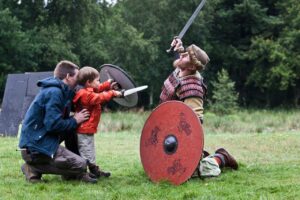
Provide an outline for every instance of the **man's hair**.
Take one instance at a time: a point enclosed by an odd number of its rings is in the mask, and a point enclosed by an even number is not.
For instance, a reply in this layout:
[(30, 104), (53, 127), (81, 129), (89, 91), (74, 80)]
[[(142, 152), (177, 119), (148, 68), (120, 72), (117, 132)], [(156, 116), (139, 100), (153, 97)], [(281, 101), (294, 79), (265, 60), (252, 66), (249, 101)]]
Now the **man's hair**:
[(196, 69), (197, 70), (201, 70), (205, 69), (206, 64), (211, 60), (209, 58), (205, 51), (200, 48), (197, 46), (193, 44), (188, 47), (187, 47), (186, 51), (187, 51), (190, 57), (192, 63), (195, 65)]
[(62, 80), (65, 78), (66, 78), (67, 74), (71, 75), (69, 76), (74, 76), (75, 74), (75, 70), (78, 69), (79, 71), (79, 67), (75, 64), (69, 61), (65, 60), (61, 61), (56, 65), (54, 72), (54, 77), (58, 78)]
[(99, 73), (95, 68), (87, 66), (84, 67), (79, 70), (78, 79), (77, 78), (78, 84), (79, 84), (83, 86), (85, 85), (87, 81), (93, 82), (92, 81), (99, 77), (100, 74)]

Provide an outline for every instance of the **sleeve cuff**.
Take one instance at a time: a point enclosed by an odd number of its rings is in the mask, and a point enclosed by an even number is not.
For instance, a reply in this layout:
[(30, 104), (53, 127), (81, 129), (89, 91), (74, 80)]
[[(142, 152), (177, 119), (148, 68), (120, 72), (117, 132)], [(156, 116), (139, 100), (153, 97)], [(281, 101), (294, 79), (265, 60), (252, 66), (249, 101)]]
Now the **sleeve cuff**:
[(71, 118), (71, 123), (73, 128), (76, 129), (78, 125), (74, 117)]

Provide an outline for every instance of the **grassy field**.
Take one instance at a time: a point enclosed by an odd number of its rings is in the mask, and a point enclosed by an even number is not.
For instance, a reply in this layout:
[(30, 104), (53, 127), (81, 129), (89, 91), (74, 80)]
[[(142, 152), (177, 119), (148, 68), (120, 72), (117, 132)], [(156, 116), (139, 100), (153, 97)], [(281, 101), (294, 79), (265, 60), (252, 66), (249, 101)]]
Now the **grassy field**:
[(20, 166), (23, 162), (20, 157), (20, 152), (16, 151), (18, 142), (17, 138), (0, 138), (0, 199), (68, 199), (72, 200), (81, 199), (182, 199), (300, 199), (300, 111), (241, 111), (233, 116), (219, 117), (211, 113), (206, 113), (205, 126), (205, 148), (212, 153), (217, 147), (225, 147), (236, 157), (240, 165), (240, 169), (236, 171), (225, 170), (220, 177), (202, 180), (197, 178), (191, 180), (179, 186), (174, 186), (168, 183), (155, 184), (150, 181), (145, 174), (139, 158), (139, 142), (141, 130), (149, 112), (130, 113), (104, 113), (102, 117), (100, 134), (96, 134), (97, 161), (103, 169), (111, 171), (113, 175), (108, 179), (100, 179), (98, 183), (93, 185), (72, 181), (62, 181), (59, 176), (51, 175), (43, 175), (45, 183), (31, 184), (26, 182), (20, 170)]

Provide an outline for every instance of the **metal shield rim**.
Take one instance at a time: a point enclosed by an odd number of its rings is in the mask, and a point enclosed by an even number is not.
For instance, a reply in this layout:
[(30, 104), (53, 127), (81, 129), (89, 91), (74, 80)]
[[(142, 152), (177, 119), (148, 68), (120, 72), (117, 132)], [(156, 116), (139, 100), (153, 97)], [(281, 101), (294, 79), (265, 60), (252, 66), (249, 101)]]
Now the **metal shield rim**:
[[(118, 104), (122, 106), (129, 107), (133, 107), (137, 105), (139, 97), (137, 93), (133, 94), (132, 93), (131, 97), (117, 98), (113, 98), (113, 102), (114, 101)], [(99, 73), (105, 67), (111, 68), (118, 71), (123, 75), (124, 79), (126, 78), (130, 83), (132, 86), (133, 87), (123, 88), (124, 89), (130, 89), (136, 87), (136, 85), (132, 78), (121, 68), (118, 66), (111, 64), (104, 64), (99, 67)], [(101, 78), (101, 73), (100, 76)]]
[(132, 79), (127, 73), (128, 72), (126, 72), (121, 68), (118, 66), (111, 64), (104, 64), (99, 67), (99, 71), (101, 71), (102, 68), (106, 66), (107, 66), (118, 69), (120, 71), (129, 79), (134, 86), (135, 88), (136, 86), (136, 85), (134, 81)]

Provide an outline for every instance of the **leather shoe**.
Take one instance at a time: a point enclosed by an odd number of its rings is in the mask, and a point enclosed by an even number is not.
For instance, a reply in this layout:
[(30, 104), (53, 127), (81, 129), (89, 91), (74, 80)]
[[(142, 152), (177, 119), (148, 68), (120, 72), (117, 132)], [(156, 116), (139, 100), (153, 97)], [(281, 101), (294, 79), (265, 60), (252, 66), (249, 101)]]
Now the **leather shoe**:
[(38, 173), (34, 171), (30, 165), (26, 163), (25, 163), (21, 166), (21, 170), (25, 176), (25, 177), (28, 182), (35, 183), (42, 182), (41, 178), (41, 174)]
[(229, 167), (235, 170), (239, 169), (238, 168), (238, 164), (234, 158), (234, 157), (229, 154), (224, 148), (220, 148), (218, 149), (217, 149), (215, 153), (218, 154), (220, 154), (224, 156), (225, 160), (225, 167)]
[(89, 174), (90, 173), (86, 173), (82, 174), (79, 178), (82, 182), (90, 183), (94, 184), (97, 183), (97, 179), (91, 178)]

